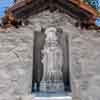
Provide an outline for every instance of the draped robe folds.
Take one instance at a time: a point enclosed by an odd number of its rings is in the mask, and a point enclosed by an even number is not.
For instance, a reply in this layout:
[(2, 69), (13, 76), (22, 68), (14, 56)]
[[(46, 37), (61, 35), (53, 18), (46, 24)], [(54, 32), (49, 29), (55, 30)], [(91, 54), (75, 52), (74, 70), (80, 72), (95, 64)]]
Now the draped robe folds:
[(47, 47), (46, 49), (46, 46), (42, 52), (44, 56), (42, 62), (44, 66), (44, 80), (49, 81), (58, 81), (62, 80), (62, 62), (63, 58), (62, 55), (63, 57), (62, 52), (62, 48), (61, 50), (60, 46), (55, 46), (57, 47)]

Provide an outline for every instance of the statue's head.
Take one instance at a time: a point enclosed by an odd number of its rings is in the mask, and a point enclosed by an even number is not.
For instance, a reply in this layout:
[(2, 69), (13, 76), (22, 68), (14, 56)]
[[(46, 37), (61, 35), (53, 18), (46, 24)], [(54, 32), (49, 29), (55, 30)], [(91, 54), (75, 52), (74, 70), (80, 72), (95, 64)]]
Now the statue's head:
[(52, 41), (56, 41), (57, 39), (56, 33), (57, 31), (55, 27), (50, 27), (46, 29), (45, 32), (46, 36), (46, 40)]
[(45, 30), (45, 34), (52, 33), (50, 32), (55, 33), (57, 32), (55, 31), (57, 31), (55, 27), (49, 27)]

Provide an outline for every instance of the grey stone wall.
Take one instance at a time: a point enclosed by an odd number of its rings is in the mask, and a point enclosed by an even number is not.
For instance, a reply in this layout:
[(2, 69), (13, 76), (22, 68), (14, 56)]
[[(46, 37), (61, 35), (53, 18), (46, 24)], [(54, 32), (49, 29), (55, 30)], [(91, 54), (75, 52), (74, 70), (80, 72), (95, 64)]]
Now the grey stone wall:
[(14, 29), (8, 31), (10, 32), (0, 32), (0, 100), (14, 100), (17, 95), (29, 94), (31, 91), (31, 86), (32, 68), (32, 58), (33, 36), (33, 31), (31, 29), (24, 27), (26, 28)]
[(4, 33), (0, 32), (0, 100), (13, 100), (17, 99), (14, 97), (22, 95), (27, 95), (31, 93), (31, 89), (32, 69), (32, 60), (33, 54), (32, 56), (34, 34), (34, 30), (41, 30), (41, 26), (45, 28), (49, 26), (54, 26), (58, 28), (62, 28), (64, 32), (68, 35), (69, 39), (70, 61), (70, 66), (71, 84), (73, 100), (100, 100), (100, 94), (99, 96), (100, 88), (100, 66), (99, 68), (100, 62), (100, 37), (100, 33), (95, 31), (88, 31), (82, 30), (75, 28), (73, 24), (75, 21), (70, 18), (69, 16), (62, 14), (56, 13), (58, 12), (50, 13), (48, 10), (37, 15), (33, 16), (29, 19), (31, 23), (30, 24), (30, 25), (26, 27), (22, 27), (18, 29), (13, 29), (8, 32)]
[(99, 32), (95, 32), (90, 31), (86, 32), (81, 32), (79, 36), (75, 37), (73, 35), (72, 40), (72, 54), (71, 56), (73, 60), (72, 61), (72, 66), (71, 66), (73, 74), (74, 79), (76, 79), (79, 84), (78, 84), (79, 86), (80, 94), (79, 94), (81, 98), (79, 99), (84, 100), (99, 100), (100, 98), (99, 91), (100, 93), (100, 71), (99, 67), (100, 63), (100, 45), (99, 47), (100, 41), (100, 34)]

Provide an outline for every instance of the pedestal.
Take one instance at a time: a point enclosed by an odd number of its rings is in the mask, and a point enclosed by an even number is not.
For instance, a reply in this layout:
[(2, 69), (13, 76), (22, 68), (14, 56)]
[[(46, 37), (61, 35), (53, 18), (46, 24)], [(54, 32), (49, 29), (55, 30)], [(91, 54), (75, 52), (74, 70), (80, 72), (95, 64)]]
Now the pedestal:
[(55, 93), (64, 92), (64, 86), (63, 82), (49, 83), (45, 81), (42, 81), (40, 87), (40, 91), (46, 92), (49, 93)]

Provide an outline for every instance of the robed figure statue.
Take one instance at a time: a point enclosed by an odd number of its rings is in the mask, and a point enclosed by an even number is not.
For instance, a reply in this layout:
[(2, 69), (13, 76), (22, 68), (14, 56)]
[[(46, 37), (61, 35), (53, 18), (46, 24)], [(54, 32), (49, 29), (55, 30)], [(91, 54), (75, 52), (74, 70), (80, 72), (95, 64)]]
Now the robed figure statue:
[(57, 34), (57, 32), (56, 28), (52, 27), (50, 27), (45, 30), (45, 35), (46, 35), (44, 47), (42, 51), (41, 51), (43, 55), (42, 61), (44, 69), (43, 77), (44, 85), (45, 85), (44, 88), (45, 88), (49, 91), (57, 91), (61, 87), (63, 86), (61, 86), (63, 82), (62, 79), (63, 79), (62, 76), (63, 78), (62, 73), (62, 69), (63, 57), (63, 53), (61, 45), (58, 43), (58, 38), (56, 32)]
[(38, 91), (42, 90), (41, 91), (55, 92), (62, 91), (69, 91), (71, 90), (70, 85), (69, 62), (69, 51), (68, 47), (69, 45), (68, 40), (68, 36), (61, 30), (63, 29), (58, 29), (54, 27), (49, 27), (45, 29), (43, 29), (39, 32), (35, 32), (34, 41), (33, 58), (33, 82), (32, 80), (33, 86), (32, 90), (34, 93), (35, 89), (35, 84), (36, 86), (36, 90)]

